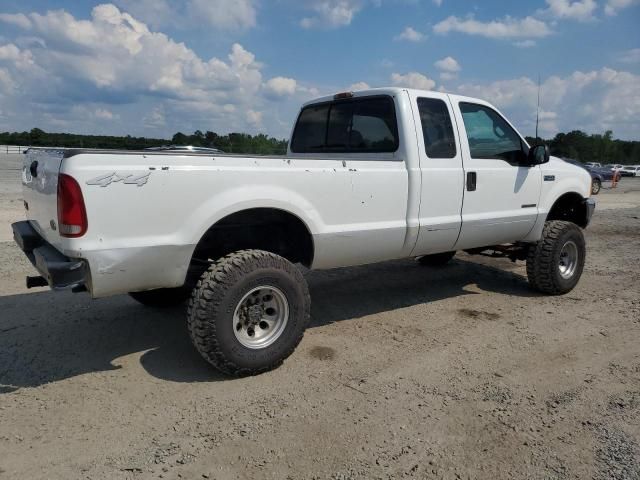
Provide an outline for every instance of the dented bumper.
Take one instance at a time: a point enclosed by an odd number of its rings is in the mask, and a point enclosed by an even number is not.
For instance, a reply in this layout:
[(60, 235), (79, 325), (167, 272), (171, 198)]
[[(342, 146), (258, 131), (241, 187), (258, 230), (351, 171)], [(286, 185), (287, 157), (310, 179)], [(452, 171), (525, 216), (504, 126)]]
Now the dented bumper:
[[(15, 241), (38, 271), (49, 286), (53, 289), (71, 288), (84, 285), (87, 279), (87, 267), (84, 261), (67, 257), (46, 241), (32, 226), (27, 220), (11, 224)], [(26, 286), (33, 286), (37, 284), (30, 283)]]

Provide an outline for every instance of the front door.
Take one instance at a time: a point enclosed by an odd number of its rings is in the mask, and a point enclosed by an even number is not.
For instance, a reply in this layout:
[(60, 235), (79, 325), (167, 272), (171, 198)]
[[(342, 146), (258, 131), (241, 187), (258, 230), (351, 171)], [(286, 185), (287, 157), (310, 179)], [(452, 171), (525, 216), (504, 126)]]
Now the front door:
[(541, 171), (539, 166), (526, 166), (527, 146), (512, 126), (496, 111), (488, 105), (457, 100), (453, 97), (456, 119), (461, 142), (465, 178), (461, 233), (455, 247), (458, 250), (514, 242), (526, 237), (537, 219), (539, 198), (541, 186)]

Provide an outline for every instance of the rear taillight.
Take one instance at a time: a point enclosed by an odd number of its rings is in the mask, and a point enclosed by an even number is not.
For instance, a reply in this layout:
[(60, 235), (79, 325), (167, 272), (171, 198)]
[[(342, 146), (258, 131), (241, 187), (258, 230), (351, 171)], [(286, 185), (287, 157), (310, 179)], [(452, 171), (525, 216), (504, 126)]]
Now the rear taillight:
[(84, 201), (81, 189), (77, 181), (71, 176), (64, 174), (60, 174), (58, 180), (57, 200), (58, 214), (58, 227), (60, 235), (66, 237), (80, 237), (86, 233), (88, 225)]

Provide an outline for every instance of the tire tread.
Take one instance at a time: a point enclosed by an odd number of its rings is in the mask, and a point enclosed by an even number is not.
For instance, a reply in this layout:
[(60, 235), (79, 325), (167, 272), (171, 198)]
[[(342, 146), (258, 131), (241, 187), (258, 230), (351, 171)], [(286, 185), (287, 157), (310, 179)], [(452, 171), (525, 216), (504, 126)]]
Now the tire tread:
[(310, 297), (306, 282), (300, 271), (292, 264), (284, 258), (272, 253), (260, 250), (242, 250), (227, 255), (212, 263), (201, 277), (193, 291), (187, 310), (187, 325), (189, 334), (196, 349), (212, 365), (224, 373), (235, 376), (256, 375), (278, 367), (284, 359), (291, 355), (304, 336), (304, 328), (300, 329), (297, 337), (280, 357), (269, 364), (258, 368), (241, 368), (223, 353), (216, 330), (215, 314), (220, 310), (221, 303), (229, 290), (243, 276), (259, 268), (275, 268), (285, 272), (304, 285), (303, 323), (305, 328), (310, 319)]
[[(571, 290), (572, 287), (568, 290), (559, 283), (555, 274), (556, 267), (554, 259), (559, 239), (563, 234), (569, 230), (576, 230), (582, 238), (582, 233), (579, 227), (573, 223), (566, 221), (554, 220), (546, 222), (543, 231), (541, 240), (530, 247), (527, 254), (526, 267), (528, 281), (533, 288), (543, 293), (554, 295), (559, 295)], [(578, 275), (581, 274), (582, 267), (581, 266)]]

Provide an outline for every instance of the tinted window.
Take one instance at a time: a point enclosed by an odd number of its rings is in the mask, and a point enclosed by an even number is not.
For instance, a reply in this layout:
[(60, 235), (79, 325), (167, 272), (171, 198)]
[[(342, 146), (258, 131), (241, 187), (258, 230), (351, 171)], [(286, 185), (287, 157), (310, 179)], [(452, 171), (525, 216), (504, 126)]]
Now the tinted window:
[(315, 105), (303, 109), (299, 117), (296, 125), (291, 147), (292, 151), (303, 152), (312, 152), (321, 150), (325, 146), (327, 117), (329, 110), (329, 104)]
[(368, 97), (363, 99), (344, 100), (318, 105), (309, 106), (302, 110), (295, 128), (291, 146), (291, 150), (298, 153), (313, 152), (332, 152), (337, 153), (360, 152), (380, 153), (397, 151), (398, 145), (397, 125), (394, 104), (390, 97)]
[(456, 156), (456, 148), (454, 135), (450, 115), (445, 102), (439, 99), (418, 98), (418, 106), (427, 156), (431, 158), (452, 158)]
[(329, 121), (327, 127), (326, 149), (330, 151), (343, 151), (349, 148), (349, 140), (351, 128), (351, 124), (353, 113), (353, 103), (341, 103), (330, 106)]
[(512, 163), (519, 163), (525, 155), (521, 139), (502, 117), (489, 107), (468, 103), (459, 103), (464, 122), (472, 158), (492, 158), (505, 160)]
[(354, 102), (354, 112), (352, 120), (350, 140), (350, 150), (377, 152), (391, 152), (396, 151), (398, 146), (397, 135), (397, 128), (393, 101), (389, 98), (379, 98), (363, 101)]

